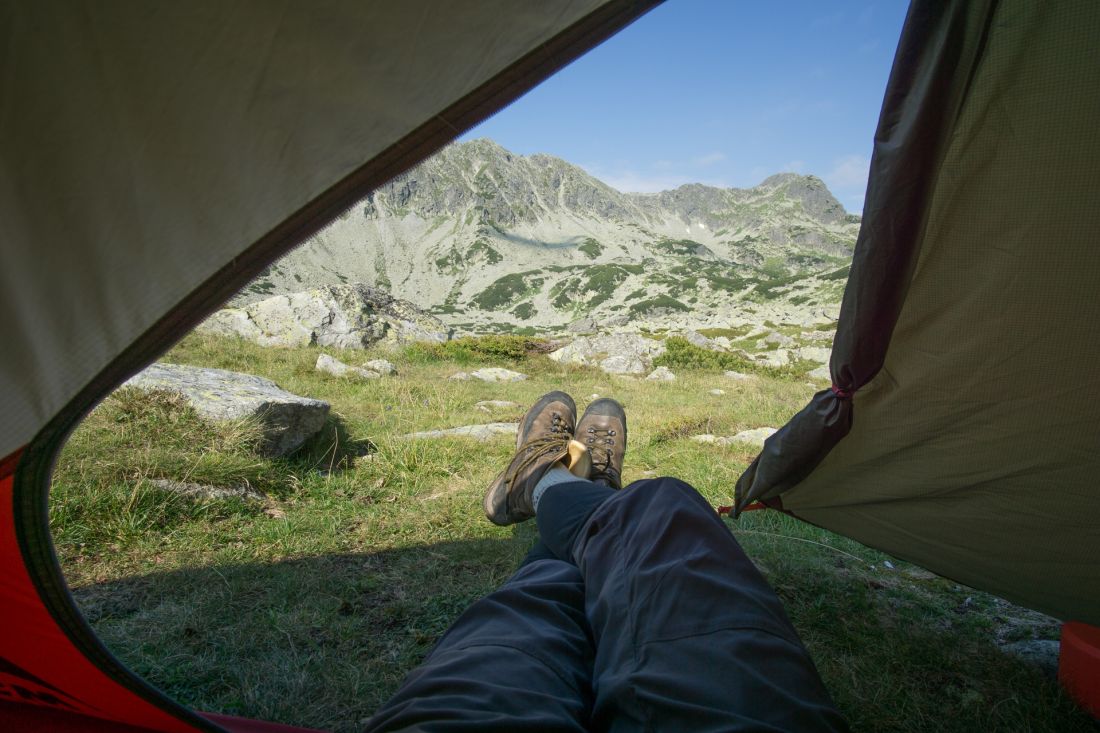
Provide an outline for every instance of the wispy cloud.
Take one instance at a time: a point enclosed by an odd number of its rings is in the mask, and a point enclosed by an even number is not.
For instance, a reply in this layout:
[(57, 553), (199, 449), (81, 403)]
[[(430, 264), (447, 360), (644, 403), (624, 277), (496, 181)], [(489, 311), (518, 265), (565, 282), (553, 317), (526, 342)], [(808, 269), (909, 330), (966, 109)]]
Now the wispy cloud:
[(698, 167), (708, 167), (726, 160), (725, 152), (715, 151), (693, 158), (691, 162)]
[(849, 155), (837, 160), (829, 173), (823, 177), (830, 188), (843, 189), (857, 187), (865, 188), (868, 179), (869, 159), (862, 155)]

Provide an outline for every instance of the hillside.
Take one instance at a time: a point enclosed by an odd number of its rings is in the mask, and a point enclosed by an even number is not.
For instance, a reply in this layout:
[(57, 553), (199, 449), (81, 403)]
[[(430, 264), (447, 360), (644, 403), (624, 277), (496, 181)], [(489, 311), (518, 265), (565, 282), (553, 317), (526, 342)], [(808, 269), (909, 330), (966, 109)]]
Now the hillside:
[(819, 178), (786, 173), (771, 176), (751, 189), (722, 189), (694, 183), (656, 194), (620, 193), (566, 161), (546, 155), (518, 156), (485, 139), (454, 144), (374, 193), (304, 245), (270, 267), (236, 299), (237, 305), (269, 295), (333, 283), (366, 282), (417, 303), (460, 331), (515, 329), (554, 330), (586, 317), (652, 327), (718, 325), (744, 318), (807, 323), (835, 317), (860, 219), (847, 213)]

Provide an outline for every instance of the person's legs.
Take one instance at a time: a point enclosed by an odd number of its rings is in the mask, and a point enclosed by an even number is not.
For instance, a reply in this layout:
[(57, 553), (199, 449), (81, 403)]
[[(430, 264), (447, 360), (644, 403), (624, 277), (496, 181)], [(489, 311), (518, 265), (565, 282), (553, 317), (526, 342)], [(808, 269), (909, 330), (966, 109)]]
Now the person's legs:
[(576, 566), (556, 559), (536, 559), (526, 564), (500, 589), (471, 605), (446, 633), (421, 665), (406, 678), (398, 692), (380, 709), (366, 726), (366, 731), (507, 731), (526, 730), (575, 732), (588, 730), (592, 703), (591, 675), (594, 652), (584, 609), (584, 586)]
[(557, 555), (572, 560), (580, 568), (586, 595), (586, 611), (595, 642), (593, 730), (844, 730), (847, 726), (832, 703), (775, 594), (749, 560), (715, 511), (689, 485), (671, 478), (637, 482), (619, 493), (579, 482), (551, 487), (542, 498), (537, 516), (542, 541)]

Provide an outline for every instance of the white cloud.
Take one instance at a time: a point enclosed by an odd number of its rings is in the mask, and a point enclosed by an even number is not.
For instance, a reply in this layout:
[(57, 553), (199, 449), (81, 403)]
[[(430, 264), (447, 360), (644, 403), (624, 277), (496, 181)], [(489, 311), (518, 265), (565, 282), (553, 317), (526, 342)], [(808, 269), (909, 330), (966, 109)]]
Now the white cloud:
[(836, 161), (832, 170), (823, 177), (831, 189), (843, 189), (855, 187), (865, 188), (867, 182), (869, 169), (869, 159), (862, 155), (850, 155)]

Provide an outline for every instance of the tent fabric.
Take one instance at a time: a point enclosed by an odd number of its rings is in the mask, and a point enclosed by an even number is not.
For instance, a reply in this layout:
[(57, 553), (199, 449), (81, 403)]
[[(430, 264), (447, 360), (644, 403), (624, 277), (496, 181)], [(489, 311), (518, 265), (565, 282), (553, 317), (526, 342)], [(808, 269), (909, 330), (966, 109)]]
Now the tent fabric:
[(554, 0), (543, 2), (421, 0), (393, 3), (352, 0), (150, 3), (133, 0), (48, 0), (0, 6), (0, 39), (8, 73), (0, 75), (0, 219), (5, 245), (0, 250), (0, 416), (0, 703), (0, 715), (11, 730), (37, 725), (33, 705), (159, 731), (240, 729), (240, 721), (191, 713), (133, 676), (102, 647), (71, 600), (51, 548), (46, 499), (53, 459), (69, 429), (97, 400), (152, 360), (283, 252), (304, 240), (379, 185), (402, 172), (648, 10), (656, 0)]
[[(44, 0), (0, 5), (0, 31), (8, 72), (0, 77), (0, 218), (5, 245), (0, 251), (0, 339), (6, 351), (0, 374), (0, 457), (27, 443), (82, 387), (176, 305), (251, 245), (336, 184), (603, 4), (602, 0), (557, 0), (537, 3), (436, 1), (362, 2), (354, 0), (148, 3), (140, 0)], [(472, 122), (442, 118), (446, 135), (420, 151), (422, 158)], [(375, 186), (364, 185), (340, 198), (340, 208), (351, 205)], [(637, 13), (648, 4), (618, 2), (618, 14)], [(305, 229), (286, 239), (283, 251), (311, 232)], [(323, 225), (327, 218), (315, 215), (304, 227)], [(553, 58), (538, 58), (554, 71)]]
[(1100, 249), (1096, 245), (1100, 222), (1100, 64), (1096, 63), (1095, 42), (1100, 36), (1100, 4), (1085, 0), (1050, 3), (1004, 0), (988, 3), (915, 3), (907, 21), (876, 138), (866, 215), (843, 305), (831, 365), (835, 388), (822, 393), (772, 440), (739, 483), (738, 507), (754, 499), (769, 501), (798, 516), (973, 586), (1062, 618), (1100, 624), (1100, 578), (1094, 554), (1100, 545), (1100, 367)]

